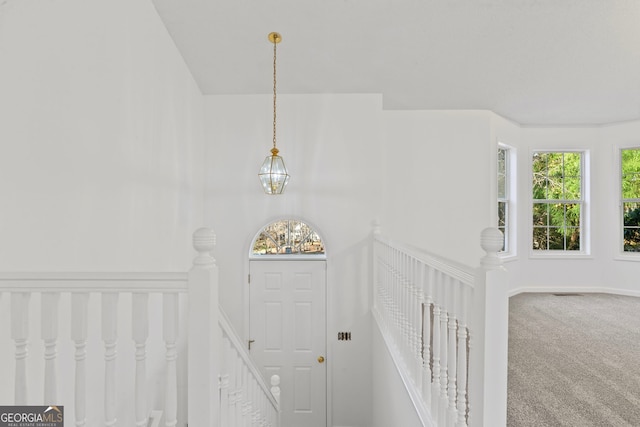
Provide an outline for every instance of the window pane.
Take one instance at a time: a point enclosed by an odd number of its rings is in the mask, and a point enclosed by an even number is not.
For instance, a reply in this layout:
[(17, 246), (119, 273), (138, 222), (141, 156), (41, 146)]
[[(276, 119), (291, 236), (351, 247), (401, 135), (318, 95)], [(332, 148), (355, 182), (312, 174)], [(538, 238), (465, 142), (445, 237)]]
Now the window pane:
[(580, 227), (581, 209), (581, 204), (565, 204), (565, 221), (567, 227)]
[(563, 227), (565, 222), (565, 212), (563, 204), (549, 204), (549, 222), (551, 226), (559, 227)]
[(506, 196), (506, 176), (504, 175), (498, 175), (498, 198), (500, 198), (504, 199)]
[(504, 202), (498, 202), (498, 226), (504, 228), (506, 224), (506, 203)]
[(635, 173), (640, 173), (640, 148), (633, 149), (628, 149), (622, 150), (621, 157), (622, 155), (622, 173), (623, 175)]
[(547, 157), (548, 153), (542, 152), (533, 153), (532, 164), (532, 169), (535, 175), (537, 173), (542, 173), (546, 176), (547, 162)]
[(570, 228), (567, 230), (566, 241), (566, 246), (567, 244), (566, 250), (580, 250), (580, 228)]
[(535, 203), (533, 206), (533, 226), (546, 226), (549, 224), (548, 219), (548, 204), (544, 203)]
[(565, 236), (559, 228), (549, 228), (549, 239), (548, 246), (549, 244), (548, 250), (564, 250), (565, 246), (565, 241), (564, 243)]
[(562, 177), (549, 177), (548, 182), (547, 195), (547, 199), (552, 200), (562, 200), (564, 197), (564, 188), (563, 181)]
[(563, 153), (547, 153), (547, 164), (548, 176), (558, 178), (563, 176)]
[(623, 204), (624, 228), (623, 226), (624, 246), (624, 252), (640, 252), (640, 203), (630, 203), (628, 202)]
[(300, 221), (294, 220), (277, 221), (265, 227), (253, 244), (253, 255), (271, 255), (308, 254), (312, 255), (325, 253), (322, 241), (318, 234), (314, 231), (306, 224)]
[(640, 226), (640, 203), (632, 202), (626, 202), (623, 204), (624, 222), (624, 226), (627, 227), (636, 226)]
[(564, 181), (565, 190), (564, 199), (567, 200), (581, 200), (581, 182), (580, 178), (565, 178)]
[(624, 251), (627, 252), (640, 252), (640, 229), (629, 229), (625, 228)]
[(548, 183), (547, 179), (541, 176), (534, 176), (533, 187), (533, 199), (547, 199), (547, 193)]
[(547, 231), (548, 229), (545, 227), (533, 227), (533, 242), (532, 249), (537, 250), (547, 250), (548, 246)]
[(506, 150), (504, 149), (498, 149), (498, 157), (497, 161), (498, 171), (499, 174), (505, 174), (506, 172)]
[(569, 152), (564, 154), (564, 171), (563, 175), (566, 177), (581, 177), (581, 153), (577, 152)]
[(622, 180), (622, 197), (625, 199), (640, 198), (640, 173), (632, 173), (623, 175)]

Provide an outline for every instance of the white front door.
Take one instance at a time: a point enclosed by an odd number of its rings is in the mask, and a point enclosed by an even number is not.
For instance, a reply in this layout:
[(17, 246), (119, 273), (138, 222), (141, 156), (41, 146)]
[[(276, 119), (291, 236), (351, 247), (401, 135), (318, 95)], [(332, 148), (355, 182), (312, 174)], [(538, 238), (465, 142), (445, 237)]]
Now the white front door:
[(262, 371), (267, 383), (274, 373), (281, 377), (281, 395), (282, 427), (326, 427), (326, 356), (326, 261), (278, 260), (268, 261), (252, 261), (250, 263), (250, 353)]

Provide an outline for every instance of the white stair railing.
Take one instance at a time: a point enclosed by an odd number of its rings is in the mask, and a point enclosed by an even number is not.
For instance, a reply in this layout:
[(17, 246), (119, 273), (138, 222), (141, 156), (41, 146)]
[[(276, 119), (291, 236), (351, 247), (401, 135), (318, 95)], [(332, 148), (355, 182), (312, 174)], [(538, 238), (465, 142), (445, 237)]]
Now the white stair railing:
[(487, 254), (481, 261), (481, 267), (477, 269), (468, 268), (384, 238), (378, 232), (374, 233), (374, 301), (373, 314), (406, 386), (418, 414), (424, 425), (465, 427), (470, 426), (498, 427), (506, 425), (506, 388), (508, 324), (508, 303), (505, 274), (497, 254), (503, 238), (497, 229), (486, 229), (481, 235), (481, 245)]
[[(98, 425), (119, 425), (118, 414), (125, 410), (139, 427), (148, 425), (152, 413), (153, 424), (157, 424), (162, 413), (162, 426), (177, 426), (179, 417), (193, 426), (246, 427), (250, 426), (279, 427), (279, 404), (251, 361), (218, 304), (218, 270), (211, 252), (215, 245), (215, 234), (207, 228), (194, 232), (194, 247), (199, 252), (189, 273), (45, 273), (37, 272), (0, 273), (0, 313), (9, 312), (7, 330), (0, 332), (10, 342), (1, 342), (0, 359), (5, 366), (14, 366), (14, 404), (19, 405), (49, 405), (64, 404), (68, 418), (74, 418), (75, 426)], [(161, 296), (162, 304), (154, 310), (162, 312), (162, 341), (164, 367), (153, 381), (165, 385), (163, 408), (149, 408), (147, 357), (150, 323), (150, 295)], [(187, 359), (188, 414), (179, 415), (179, 361)], [(188, 304), (188, 323), (181, 325), (180, 299), (186, 297)], [(103, 347), (90, 355), (88, 338), (98, 336)], [(40, 340), (33, 339), (30, 328), (34, 314), (38, 317)], [(122, 319), (122, 299), (131, 304), (131, 318)], [(86, 369), (89, 363), (93, 366), (102, 365), (102, 380)], [(187, 336), (187, 357), (178, 348), (179, 338)], [(39, 346), (35, 354), (42, 354), (42, 359), (34, 360), (28, 356), (30, 346)], [(122, 378), (119, 368), (124, 365), (130, 365), (131, 378)], [(122, 339), (121, 335), (129, 335), (129, 331), (118, 331), (120, 324), (130, 324), (130, 341)], [(68, 336), (59, 335), (60, 322), (68, 322)], [(273, 392), (279, 395), (279, 378), (273, 377), (271, 383)], [(131, 358), (118, 357), (118, 350), (129, 347)], [(57, 402), (61, 395), (74, 395), (73, 402)], [(100, 415), (90, 412), (87, 408), (103, 407)], [(71, 355), (71, 361), (59, 360), (59, 354)], [(73, 375), (74, 381), (57, 382), (59, 377), (68, 378)], [(28, 378), (36, 372), (42, 372), (42, 378)], [(39, 310), (31, 310), (34, 301), (39, 301)], [(61, 371), (61, 366), (72, 366), (71, 372)], [(43, 391), (30, 390), (29, 386), (35, 384)], [(94, 383), (101, 383), (97, 393)]]
[[(223, 347), (220, 384), (221, 392), (220, 408), (221, 414), (221, 426), (232, 426), (257, 425), (267, 427), (274, 427), (279, 425), (279, 404), (278, 399), (280, 392), (279, 386), (280, 380), (279, 375), (273, 375), (270, 380), (272, 388), (268, 388), (260, 373), (251, 360), (247, 351), (234, 331), (225, 313), (221, 309), (219, 321), (223, 334)], [(237, 421), (235, 416), (237, 412), (237, 405), (246, 408)], [(243, 373), (247, 374), (250, 379), (248, 384), (243, 383), (242, 378)], [(247, 394), (244, 385), (250, 385), (250, 390)]]
[(189, 422), (196, 426), (210, 426), (212, 420), (217, 420), (216, 425), (233, 427), (238, 426), (254, 426), (275, 427), (279, 426), (279, 406), (266, 385), (224, 313), (218, 306), (218, 271), (215, 259), (210, 255), (215, 246), (215, 235), (211, 229), (203, 228), (194, 232), (194, 247), (198, 253), (189, 274), (189, 359), (188, 363), (189, 379)]

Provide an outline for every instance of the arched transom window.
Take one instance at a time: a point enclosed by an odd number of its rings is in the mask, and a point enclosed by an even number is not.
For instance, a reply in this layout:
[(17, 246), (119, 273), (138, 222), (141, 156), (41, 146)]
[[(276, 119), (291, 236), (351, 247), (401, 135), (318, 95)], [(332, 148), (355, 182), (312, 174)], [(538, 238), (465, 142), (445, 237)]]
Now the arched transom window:
[(319, 235), (308, 225), (302, 221), (289, 219), (274, 222), (266, 226), (260, 233), (254, 242), (252, 250), (252, 255), (256, 256), (265, 255), (323, 255), (325, 252), (324, 245)]

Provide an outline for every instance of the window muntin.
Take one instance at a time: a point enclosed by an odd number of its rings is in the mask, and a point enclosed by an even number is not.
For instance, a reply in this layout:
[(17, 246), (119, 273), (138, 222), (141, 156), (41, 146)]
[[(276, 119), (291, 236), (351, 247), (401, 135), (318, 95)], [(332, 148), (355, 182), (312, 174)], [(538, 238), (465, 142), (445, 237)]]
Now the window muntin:
[(621, 195), (622, 217), (623, 252), (633, 253), (640, 252), (640, 148), (621, 149)]
[(252, 255), (321, 255), (325, 254), (324, 245), (319, 235), (308, 225), (302, 221), (294, 220), (281, 220), (272, 223), (266, 226), (255, 240), (252, 250)]
[(498, 217), (497, 221), (499, 230), (503, 233), (504, 238), (501, 252), (509, 252), (509, 230), (510, 220), (509, 197), (509, 152), (507, 148), (502, 147), (498, 147), (497, 160), (497, 211)]
[(581, 237), (582, 233), (583, 201), (583, 152), (534, 152), (532, 158), (532, 193), (533, 198), (532, 213), (533, 228), (532, 233), (532, 249), (536, 251), (581, 251), (583, 246)]

